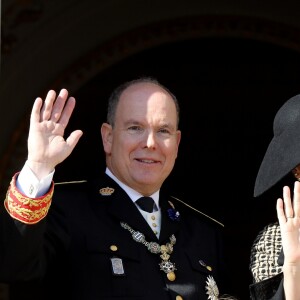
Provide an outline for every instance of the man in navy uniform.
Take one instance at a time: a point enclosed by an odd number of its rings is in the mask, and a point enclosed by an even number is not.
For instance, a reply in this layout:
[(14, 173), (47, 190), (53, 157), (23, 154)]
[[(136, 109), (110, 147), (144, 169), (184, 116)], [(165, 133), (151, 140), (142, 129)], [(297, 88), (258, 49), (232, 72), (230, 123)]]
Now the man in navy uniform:
[(69, 156), (84, 132), (77, 129), (64, 139), (64, 132), (75, 106), (75, 98), (69, 97), (67, 89), (62, 89), (57, 96), (54, 90), (49, 91), (44, 101), (40, 98), (36, 99), (31, 114), (28, 142), (28, 158), (22, 170), (13, 176), (0, 216), (2, 233), (0, 280), (8, 283), (33, 281), (32, 294), (40, 293), (37, 299), (109, 300), (118, 299), (180, 300), (219, 299), (225, 282), (222, 234), (223, 225), (189, 206), (179, 199), (162, 194), (161, 186), (173, 169), (178, 153), (181, 136), (179, 125), (179, 106), (176, 97), (156, 80), (146, 77), (124, 83), (113, 92), (108, 102), (107, 122), (102, 124), (101, 133), (106, 159), (106, 169), (101, 178), (65, 184), (54, 184), (53, 178), (56, 166)]

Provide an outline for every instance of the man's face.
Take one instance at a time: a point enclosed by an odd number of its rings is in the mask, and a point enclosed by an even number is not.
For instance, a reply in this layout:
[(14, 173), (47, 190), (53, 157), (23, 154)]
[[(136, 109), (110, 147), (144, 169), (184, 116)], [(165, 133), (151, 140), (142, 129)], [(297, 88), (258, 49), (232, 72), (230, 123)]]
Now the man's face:
[(161, 88), (151, 83), (138, 83), (126, 89), (122, 94), (116, 112), (114, 128), (107, 124), (102, 127), (102, 135), (104, 147), (107, 158), (107, 165), (114, 175), (120, 180), (127, 185), (143, 194), (150, 194), (159, 189), (164, 181), (173, 169), (177, 155), (181, 134), (177, 127), (177, 114), (174, 102), (170, 95)]

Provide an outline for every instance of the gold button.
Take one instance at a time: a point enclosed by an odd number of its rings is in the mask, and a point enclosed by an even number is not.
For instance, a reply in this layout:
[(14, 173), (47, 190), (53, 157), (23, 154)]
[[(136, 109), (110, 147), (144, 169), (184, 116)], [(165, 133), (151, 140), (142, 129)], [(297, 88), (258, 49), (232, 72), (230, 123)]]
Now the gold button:
[(157, 224), (156, 223), (152, 223), (153, 228), (154, 227), (157, 227)]
[(177, 295), (176, 298), (176, 300), (183, 300), (183, 298), (181, 296)]
[(173, 281), (176, 279), (176, 276), (174, 272), (171, 272), (167, 273), (167, 276), (168, 280)]
[(118, 249), (116, 245), (111, 245), (110, 248), (111, 251), (117, 251)]
[(153, 214), (151, 217), (152, 220), (155, 220), (155, 216)]

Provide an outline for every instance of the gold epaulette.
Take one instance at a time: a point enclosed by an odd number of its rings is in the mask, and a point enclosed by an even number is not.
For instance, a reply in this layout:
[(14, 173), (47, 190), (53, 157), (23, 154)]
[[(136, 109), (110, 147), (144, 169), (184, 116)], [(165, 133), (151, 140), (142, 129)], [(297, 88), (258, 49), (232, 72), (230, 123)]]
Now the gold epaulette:
[(54, 185), (60, 185), (71, 184), (84, 183), (88, 181), (86, 180), (81, 180), (77, 181), (73, 181), (59, 182), (54, 183)]
[(224, 224), (209, 216), (193, 207), (181, 200), (173, 196), (171, 196), (172, 198), (188, 207), (204, 216), (217, 223), (223, 227), (224, 227)]

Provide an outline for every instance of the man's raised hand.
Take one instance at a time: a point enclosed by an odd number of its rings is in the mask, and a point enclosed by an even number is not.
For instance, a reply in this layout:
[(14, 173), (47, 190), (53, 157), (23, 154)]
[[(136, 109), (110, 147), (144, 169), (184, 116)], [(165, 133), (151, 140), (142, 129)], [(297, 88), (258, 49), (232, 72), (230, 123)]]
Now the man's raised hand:
[(75, 130), (66, 138), (64, 138), (64, 133), (75, 106), (76, 101), (74, 97), (68, 97), (68, 92), (66, 89), (62, 89), (57, 97), (54, 90), (49, 90), (44, 102), (39, 96), (35, 101), (32, 110), (30, 120), (30, 126), (28, 140), (28, 164), (31, 169), (39, 179), (47, 175), (54, 170), (55, 166), (65, 160), (71, 153), (77, 144), (80, 138), (83, 134), (81, 130)]

